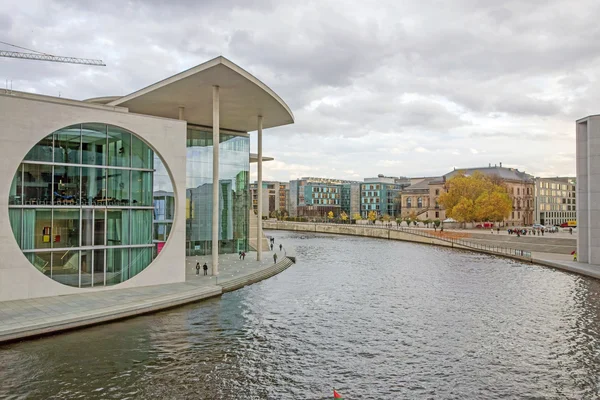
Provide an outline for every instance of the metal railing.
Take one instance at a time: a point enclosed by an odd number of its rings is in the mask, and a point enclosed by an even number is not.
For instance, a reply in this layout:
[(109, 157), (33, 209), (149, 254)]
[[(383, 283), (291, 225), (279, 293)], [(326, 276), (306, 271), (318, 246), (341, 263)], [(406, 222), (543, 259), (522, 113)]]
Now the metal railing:
[(483, 251), (500, 255), (513, 256), (532, 259), (532, 255), (530, 251), (499, 246), (495, 246), (477, 243), (462, 239), (453, 237), (443, 233), (443, 231), (434, 234), (422, 229), (401, 227), (391, 223), (392, 227), (370, 224), (354, 224), (346, 223), (324, 222), (306, 222), (284, 221), (268, 221), (266, 222), (285, 223), (289, 223), (307, 225), (312, 225), (316, 227), (316, 225), (340, 225), (354, 227), (360, 227), (384, 229), (390, 231), (398, 231), (447, 242), (453, 244), (466, 248)]
[(454, 237), (445, 235), (442, 231), (437, 234), (432, 234), (426, 231), (415, 229), (399, 227), (396, 230), (415, 235), (439, 240), (476, 250), (480, 250), (501, 255), (507, 255), (528, 258), (532, 258), (531, 252), (529, 251), (504, 247), (477, 243)]

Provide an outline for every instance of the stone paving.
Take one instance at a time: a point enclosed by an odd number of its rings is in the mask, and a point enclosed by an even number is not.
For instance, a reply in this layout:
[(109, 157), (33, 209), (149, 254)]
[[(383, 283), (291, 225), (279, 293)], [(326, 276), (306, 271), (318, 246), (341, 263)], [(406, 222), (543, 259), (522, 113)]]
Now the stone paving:
[[(233, 280), (262, 271), (274, 265), (273, 252), (264, 252), (262, 261), (256, 261), (256, 252), (248, 252), (244, 260), (240, 260), (237, 254), (220, 254), (220, 276), (203, 276), (203, 269), (198, 276), (195, 269), (197, 260), (201, 265), (206, 261), (210, 268), (211, 257), (188, 257), (186, 261), (186, 282), (134, 288), (109, 290), (61, 296), (0, 302), (0, 342), (20, 337), (41, 333), (53, 331), (59, 326), (66, 328), (89, 324), (86, 320), (100, 322), (113, 319), (115, 314), (126, 316), (139, 314), (222, 294), (221, 285)], [(285, 260), (285, 250), (278, 253), (278, 262)]]
[(549, 253), (538, 253), (532, 253), (533, 262), (550, 267), (563, 270), (581, 275), (600, 279), (600, 266), (586, 263), (581, 263), (573, 260), (573, 256), (569, 255)]

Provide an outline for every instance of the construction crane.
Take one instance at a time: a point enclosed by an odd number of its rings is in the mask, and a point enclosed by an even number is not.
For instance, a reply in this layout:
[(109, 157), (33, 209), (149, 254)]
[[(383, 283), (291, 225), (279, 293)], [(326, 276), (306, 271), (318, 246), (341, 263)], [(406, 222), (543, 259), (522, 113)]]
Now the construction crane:
[(5, 57), (34, 60), (57, 62), (75, 64), (79, 64), (97, 66), (106, 66), (102, 60), (77, 58), (73, 57), (57, 56), (52, 55), (25, 48), (1, 41), (0, 43), (19, 48), (30, 51), (30, 53), (10, 51), (0, 50), (0, 57)]

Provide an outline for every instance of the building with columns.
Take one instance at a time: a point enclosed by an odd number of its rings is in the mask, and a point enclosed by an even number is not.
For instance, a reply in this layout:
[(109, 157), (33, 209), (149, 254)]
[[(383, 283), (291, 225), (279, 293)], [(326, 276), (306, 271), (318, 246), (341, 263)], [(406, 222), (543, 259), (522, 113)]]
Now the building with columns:
[[(249, 197), (250, 131), (258, 131), (258, 185), (262, 188), (262, 130), (293, 123), (293, 114), (283, 100), (261, 81), (227, 59), (218, 57), (125, 96), (108, 96), (81, 101), (13, 91), (0, 92), (0, 123), (5, 133), (2, 137), (0, 186), (5, 189), (0, 201), (0, 246), (5, 261), (0, 266), (0, 301), (154, 285), (185, 281), (186, 256), (211, 255), (211, 274), (219, 274), (219, 254), (249, 250), (250, 201)], [(262, 203), (260, 195), (256, 219), (262, 216)], [(262, 258), (262, 241), (258, 241), (257, 258)]]

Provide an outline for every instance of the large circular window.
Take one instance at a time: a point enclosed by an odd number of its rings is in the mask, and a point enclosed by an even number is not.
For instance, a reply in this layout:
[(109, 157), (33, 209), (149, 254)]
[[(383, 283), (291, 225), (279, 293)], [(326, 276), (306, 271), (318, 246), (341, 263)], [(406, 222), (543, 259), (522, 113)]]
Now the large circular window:
[(155, 160), (159, 160), (150, 147), (132, 133), (116, 126), (96, 123), (83, 123), (63, 128), (47, 136), (30, 150), (16, 172), (9, 195), (9, 215), (14, 236), (28, 260), (39, 270), (54, 280), (70, 286), (88, 287), (118, 284), (136, 275), (151, 263), (159, 247), (153, 237), (153, 191)]

